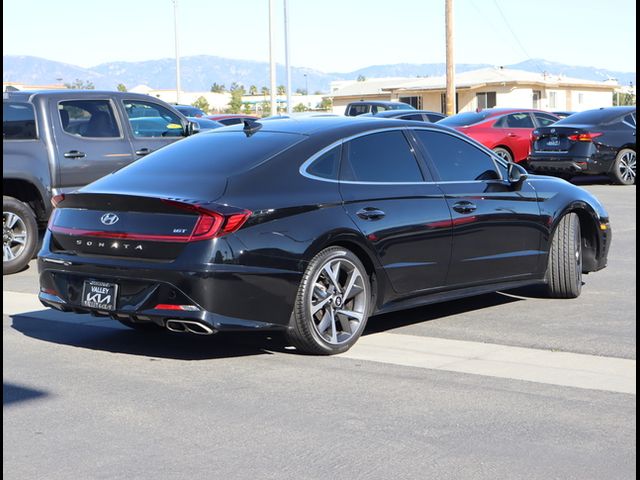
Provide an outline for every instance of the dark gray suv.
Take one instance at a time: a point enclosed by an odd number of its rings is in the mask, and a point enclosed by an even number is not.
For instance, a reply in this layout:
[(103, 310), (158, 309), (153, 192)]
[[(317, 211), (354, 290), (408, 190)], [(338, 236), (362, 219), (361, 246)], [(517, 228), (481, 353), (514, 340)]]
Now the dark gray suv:
[(4, 92), (3, 97), (3, 275), (21, 270), (33, 256), (38, 242), (38, 227), (46, 224), (51, 208), (51, 200), (55, 195), (77, 189), (195, 131), (194, 124), (168, 104), (150, 96), (123, 92), (66, 90), (34, 92)]

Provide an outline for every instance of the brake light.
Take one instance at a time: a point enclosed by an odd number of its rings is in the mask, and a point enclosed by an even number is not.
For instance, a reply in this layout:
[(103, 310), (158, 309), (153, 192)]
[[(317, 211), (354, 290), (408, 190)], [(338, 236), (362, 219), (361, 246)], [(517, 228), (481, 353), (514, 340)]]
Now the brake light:
[(534, 130), (531, 132), (530, 139), (532, 143), (536, 141), (540, 138), (539, 132), (536, 130)]
[(63, 194), (59, 194), (54, 196), (51, 198), (51, 203), (54, 208), (55, 208), (65, 199), (65, 195)]
[(576, 134), (568, 136), (568, 140), (575, 141), (590, 142), (594, 139), (602, 135), (604, 133), (598, 132), (586, 132), (588, 133), (584, 133)]
[(199, 311), (199, 308), (194, 305), (183, 305), (163, 304), (158, 304), (154, 307), (154, 309), (159, 310), (168, 310), (189, 311)]

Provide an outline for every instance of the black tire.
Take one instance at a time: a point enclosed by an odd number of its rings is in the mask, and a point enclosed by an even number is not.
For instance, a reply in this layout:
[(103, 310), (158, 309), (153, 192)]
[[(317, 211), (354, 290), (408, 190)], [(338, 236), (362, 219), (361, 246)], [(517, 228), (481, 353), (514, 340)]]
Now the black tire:
[[(287, 335), (288, 341), (303, 353), (321, 355), (331, 355), (345, 352), (357, 341), (364, 329), (371, 310), (371, 284), (365, 268), (357, 256), (347, 249), (340, 247), (330, 247), (323, 250), (312, 259), (305, 272), (298, 291)], [(345, 283), (340, 290), (330, 284), (325, 268), (337, 265), (338, 284), (345, 279)], [(359, 278), (350, 289), (348, 286), (351, 276)], [(357, 322), (354, 316), (341, 314), (345, 311), (362, 316)], [(311, 309), (325, 303), (325, 307), (314, 313)], [(325, 321), (331, 327), (332, 337), (327, 339), (328, 332)], [(322, 291), (325, 283), (330, 286)], [(316, 297), (321, 293), (320, 302)], [(326, 315), (330, 316), (328, 320), (324, 319)], [(313, 305), (314, 299), (318, 302)]]
[(513, 162), (513, 156), (509, 150), (503, 147), (494, 147), (493, 152), (501, 158), (508, 162)]
[(577, 214), (569, 213), (561, 219), (554, 233), (549, 254), (547, 274), (548, 295), (553, 298), (575, 298), (580, 295), (582, 286), (582, 256), (580, 223)]
[(134, 322), (129, 320), (123, 319), (117, 319), (121, 324), (127, 327), (138, 331), (145, 332), (163, 332), (167, 330), (154, 322)]
[(34, 256), (38, 243), (38, 229), (34, 213), (28, 205), (12, 197), (7, 196), (3, 196), (3, 275), (15, 273), (23, 269)]
[(619, 151), (614, 162), (610, 173), (610, 177), (615, 184), (622, 185), (634, 185), (636, 182), (636, 153), (633, 149), (625, 148)]

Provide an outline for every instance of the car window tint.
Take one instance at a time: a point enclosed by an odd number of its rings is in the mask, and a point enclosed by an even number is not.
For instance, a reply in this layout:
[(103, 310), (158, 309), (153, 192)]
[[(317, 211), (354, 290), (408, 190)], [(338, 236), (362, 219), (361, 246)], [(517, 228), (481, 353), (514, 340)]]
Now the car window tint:
[(110, 101), (108, 100), (71, 100), (59, 102), (58, 107), (59, 118), (64, 131), (70, 134), (82, 137), (93, 138), (116, 138), (121, 136)]
[(424, 121), (422, 114), (413, 114), (409, 115), (404, 115), (398, 118), (400, 118), (406, 120), (420, 121)]
[(184, 136), (184, 129), (181, 119), (175, 113), (160, 105), (149, 102), (124, 100), (124, 106), (135, 137), (175, 137)]
[(551, 115), (540, 113), (535, 113), (533, 114), (537, 121), (540, 127), (541, 126), (547, 126), (552, 124), (559, 120)]
[(442, 181), (466, 181), (500, 179), (494, 163), (489, 154), (488, 154), (468, 142), (450, 134), (440, 132), (421, 130), (416, 130), (415, 134), (429, 155)]
[(434, 123), (439, 121), (445, 118), (445, 116), (444, 115), (434, 114), (426, 114), (427, 117), (430, 122)]
[(32, 105), (28, 103), (8, 102), (3, 102), (3, 140), (25, 140), (36, 139), (36, 124), (34, 111)]
[(365, 136), (354, 139), (347, 143), (347, 155), (341, 174), (342, 180), (372, 182), (422, 182), (423, 178), (415, 157), (406, 139), (401, 131), (390, 131)]
[(631, 115), (627, 115), (624, 117), (624, 121), (629, 124), (629, 125), (634, 127), (636, 126), (636, 122), (635, 115), (629, 114)]
[(352, 105), (349, 110), (349, 115), (352, 116), (356, 116), (362, 114), (367, 113), (371, 110), (370, 109), (369, 105)]
[(314, 161), (311, 164), (307, 169), (307, 173), (318, 177), (337, 180), (340, 164), (341, 146), (337, 146), (322, 155)]
[(534, 128), (532, 120), (529, 113), (512, 113), (502, 118), (503, 122), (500, 126), (504, 128)]

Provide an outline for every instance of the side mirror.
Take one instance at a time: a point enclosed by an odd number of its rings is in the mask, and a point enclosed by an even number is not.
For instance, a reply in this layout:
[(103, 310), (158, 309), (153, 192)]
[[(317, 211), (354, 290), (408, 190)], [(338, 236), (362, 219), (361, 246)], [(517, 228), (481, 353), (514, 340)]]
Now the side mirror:
[(192, 121), (188, 121), (186, 124), (185, 129), (185, 136), (190, 136), (199, 132), (200, 131), (200, 127), (197, 123)]
[(516, 185), (521, 183), (527, 178), (528, 174), (526, 169), (520, 165), (516, 163), (510, 162), (507, 168), (508, 180), (510, 184)]

